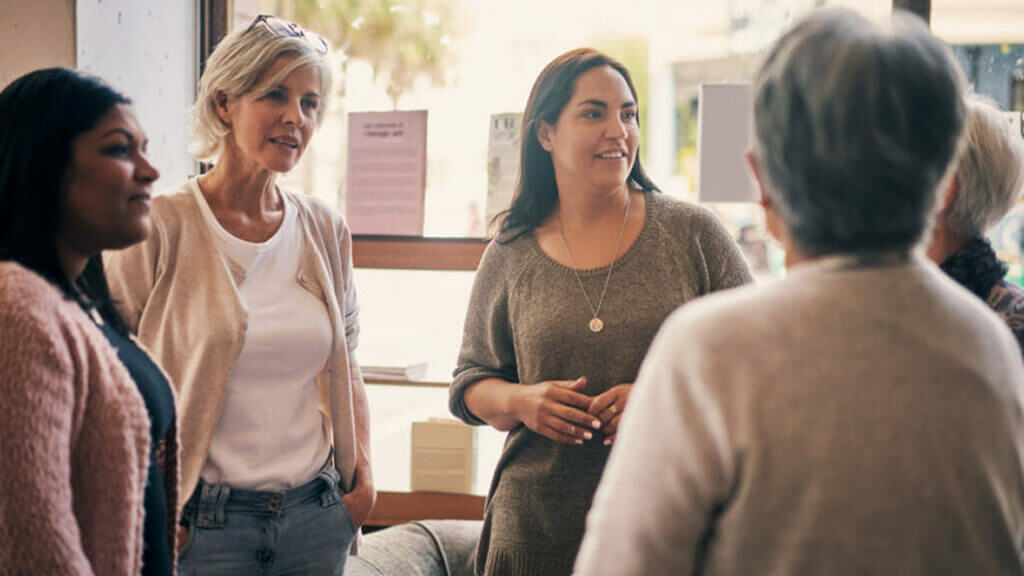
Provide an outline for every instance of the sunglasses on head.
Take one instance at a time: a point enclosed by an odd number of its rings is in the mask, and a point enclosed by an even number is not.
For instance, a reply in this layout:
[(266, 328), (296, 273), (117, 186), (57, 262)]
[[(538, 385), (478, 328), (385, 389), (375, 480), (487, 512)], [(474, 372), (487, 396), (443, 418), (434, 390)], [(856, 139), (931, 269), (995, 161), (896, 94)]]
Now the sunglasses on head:
[(326, 40), (321, 36), (314, 32), (305, 30), (296, 23), (290, 22), (273, 15), (261, 14), (256, 17), (246, 30), (247, 33), (260, 26), (264, 27), (274, 35), (280, 37), (297, 37), (305, 40), (321, 54), (326, 54), (328, 51), (328, 46)]

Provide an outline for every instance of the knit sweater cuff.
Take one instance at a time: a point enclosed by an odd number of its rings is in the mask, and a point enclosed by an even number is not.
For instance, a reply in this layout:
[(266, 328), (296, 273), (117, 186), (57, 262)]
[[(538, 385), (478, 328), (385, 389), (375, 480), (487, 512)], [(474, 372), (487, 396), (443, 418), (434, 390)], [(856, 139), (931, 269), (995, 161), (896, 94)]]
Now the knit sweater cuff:
[(566, 550), (561, 556), (541, 556), (510, 548), (502, 548), (495, 545), (489, 551), (485, 569), (483, 573), (487, 576), (524, 576), (528, 575), (569, 576), (572, 571), (575, 558), (575, 551)]

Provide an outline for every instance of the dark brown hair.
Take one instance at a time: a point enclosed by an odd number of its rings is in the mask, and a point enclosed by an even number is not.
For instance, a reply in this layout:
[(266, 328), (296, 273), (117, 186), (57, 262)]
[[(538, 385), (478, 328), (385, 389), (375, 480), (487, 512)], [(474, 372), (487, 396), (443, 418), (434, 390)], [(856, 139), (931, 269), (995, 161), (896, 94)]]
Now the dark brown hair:
[[(544, 68), (533, 85), (524, 112), (521, 131), (520, 173), (511, 207), (494, 218), (501, 221), (499, 242), (509, 242), (536, 229), (552, 212), (557, 202), (558, 193), (551, 154), (541, 146), (536, 133), (542, 121), (550, 125), (556, 124), (562, 111), (573, 95), (577, 78), (593, 68), (609, 66), (622, 75), (635, 101), (638, 97), (631, 77), (624, 65), (608, 56), (590, 48), (580, 48), (565, 53), (557, 57)], [(630, 186), (644, 190), (658, 190), (643, 168), (638, 155), (635, 160), (627, 181)]]
[(97, 78), (70, 69), (52, 68), (35, 71), (18, 78), (0, 92), (0, 261), (14, 261), (42, 276), (85, 307), (95, 306), (106, 321), (122, 334), (127, 334), (126, 325), (114, 309), (104, 275), (100, 254), (92, 256), (80, 278), (67, 278), (59, 260), (56, 244), (60, 226), (60, 215), (66, 191), (63, 180), (72, 161), (72, 144), (75, 138), (91, 129), (116, 105), (129, 104), (130, 100)]

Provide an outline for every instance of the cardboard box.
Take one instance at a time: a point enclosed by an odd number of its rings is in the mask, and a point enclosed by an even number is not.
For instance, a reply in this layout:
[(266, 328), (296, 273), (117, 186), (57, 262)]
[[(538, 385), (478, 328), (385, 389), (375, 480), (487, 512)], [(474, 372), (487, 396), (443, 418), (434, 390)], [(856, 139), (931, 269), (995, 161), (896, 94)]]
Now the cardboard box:
[(468, 494), (472, 492), (476, 462), (476, 429), (455, 420), (433, 418), (425, 422), (413, 422), (412, 428), (411, 471), (411, 487), (413, 491), (430, 491)]

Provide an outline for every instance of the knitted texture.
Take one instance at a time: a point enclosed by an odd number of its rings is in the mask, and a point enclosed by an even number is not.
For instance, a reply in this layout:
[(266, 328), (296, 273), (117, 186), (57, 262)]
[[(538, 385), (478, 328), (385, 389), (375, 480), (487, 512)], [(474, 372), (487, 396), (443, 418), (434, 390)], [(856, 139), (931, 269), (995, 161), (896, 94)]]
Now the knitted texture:
[(576, 569), (580, 576), (715, 575), (973, 575), (1022, 574), (1021, 545), (1024, 540), (1024, 366), (1010, 333), (995, 314), (920, 256), (887, 265), (860, 265), (837, 257), (794, 266), (784, 280), (707, 297), (685, 307), (666, 321), (645, 360), (592, 509)]
[(941, 265), (942, 270), (963, 286), (982, 299), (998, 314), (1002, 317), (1016, 337), (1024, 356), (1024, 289), (1004, 279), (1009, 267), (998, 258), (987, 238), (976, 238), (945, 260)]
[[(677, 306), (702, 295), (751, 281), (747, 265), (727, 231), (708, 210), (656, 193), (647, 193), (644, 226), (636, 240), (616, 262), (601, 312), (604, 329), (596, 334), (586, 327), (592, 316), (571, 269), (552, 260), (541, 249), (532, 233), (508, 243), (491, 242), (477, 272), (466, 321), (462, 347), (450, 394), (452, 413), (470, 424), (483, 423), (465, 407), (463, 395), (467, 387), (481, 379), (493, 377), (525, 384), (587, 377), (584, 393), (593, 397), (619, 384), (633, 382), (643, 357), (660, 324)], [(556, 443), (521, 426), (509, 433), (491, 485), (476, 566), (478, 575), (568, 574), (583, 533), (585, 517), (609, 452), (602, 433), (580, 446)], [(590, 294), (600, 294), (609, 267), (578, 272)]]
[[(150, 444), (148, 415), (138, 389), (104, 336), (84, 312), (43, 278), (15, 263), (2, 262), (0, 272), (0, 424), (0, 574), (87, 574), (136, 576), (142, 562), (143, 498)], [(168, 477), (168, 511), (174, 512), (176, 446), (173, 425), (169, 437), (161, 441), (165, 457), (161, 463)]]
[[(153, 231), (148, 239), (127, 249), (103, 254), (110, 289), (122, 317), (170, 376), (177, 391), (182, 451), (179, 511), (195, 490), (215, 427), (219, 421), (227, 384), (244, 342), (249, 315), (236, 287), (245, 281), (245, 271), (218, 252), (196, 200), (196, 180), (191, 180), (154, 198), (151, 213)], [(297, 276), (323, 301), (332, 325), (332, 348), (327, 364), (317, 377), (322, 410), (331, 417), (335, 464), (347, 489), (353, 481), (356, 457), (354, 388), (349, 350), (354, 348), (358, 335), (358, 309), (352, 276), (351, 235), (343, 219), (316, 199), (281, 191), (289, 209), (296, 210), (305, 245)]]

